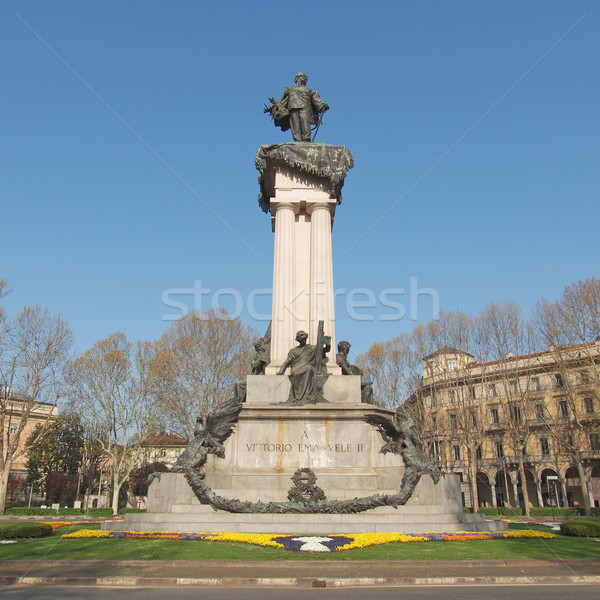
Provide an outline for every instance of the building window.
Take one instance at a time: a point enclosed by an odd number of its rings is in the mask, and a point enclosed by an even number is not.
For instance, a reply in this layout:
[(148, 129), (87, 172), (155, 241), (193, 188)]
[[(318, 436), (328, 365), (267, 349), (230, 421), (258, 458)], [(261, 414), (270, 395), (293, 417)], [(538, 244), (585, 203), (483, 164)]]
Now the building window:
[(491, 397), (497, 397), (497, 392), (496, 385), (494, 384), (489, 384), (488, 387), (488, 395)]
[(18, 424), (11, 424), (9, 428), (9, 435), (14, 435), (17, 433), (18, 429)]
[(434, 440), (432, 445), (433, 455), (434, 458), (439, 459), (441, 456), (441, 444), (439, 440)]
[(594, 452), (600, 452), (600, 435), (597, 433), (590, 433), (589, 436), (590, 445), (590, 449)]
[(545, 405), (542, 403), (536, 403), (535, 406), (535, 411), (536, 419), (540, 420), (544, 420), (545, 418)]
[(456, 362), (454, 361), (448, 361), (448, 369), (450, 372), (454, 372), (456, 369)]
[(592, 397), (585, 397), (583, 401), (584, 403), (584, 408), (586, 413), (590, 414), (595, 412), (594, 406), (594, 402)]
[(555, 387), (558, 388), (563, 388), (564, 386), (564, 384), (563, 379), (561, 374), (555, 374), (554, 378), (555, 380)]
[(582, 370), (579, 375), (581, 384), (586, 384), (590, 383), (591, 377), (590, 379), (590, 374), (588, 370)]
[(511, 394), (518, 394), (519, 392), (518, 382), (515, 380), (513, 380), (509, 382), (509, 390)]
[(522, 420), (522, 416), (521, 409), (520, 405), (516, 403), (511, 403), (510, 408), (510, 412), (512, 421), (516, 424), (521, 424)]
[(437, 415), (436, 413), (432, 413), (431, 416), (432, 429), (435, 431), (436, 429), (437, 431)]
[(568, 403), (566, 399), (559, 399), (558, 404), (559, 414), (561, 418), (568, 418), (569, 414)]
[(458, 419), (456, 414), (450, 414), (449, 417), (449, 421), (450, 429), (455, 432), (458, 428)]
[(549, 456), (550, 454), (550, 448), (548, 438), (544, 437), (539, 439), (540, 449), (542, 455), (545, 456)]
[(167, 453), (165, 450), (161, 450), (159, 454), (160, 457), (162, 458), (166, 457)]
[(181, 451), (180, 450), (176, 450), (175, 452), (175, 456), (178, 457), (180, 457), (181, 453)]
[(493, 424), (499, 424), (500, 420), (499, 415), (499, 411), (498, 407), (492, 407), (491, 406), (490, 411), (491, 420)]
[(455, 404), (456, 402), (456, 395), (454, 390), (450, 390), (448, 393), (449, 401), (450, 404)]
[(453, 451), (453, 457), (455, 461), (460, 461), (461, 457), (460, 456), (460, 445), (453, 445), (452, 449)]
[(480, 445), (476, 448), (475, 452), (475, 456), (476, 460), (482, 460), (483, 458), (483, 453), (482, 446)]
[(470, 388), (471, 398), (473, 399), (477, 399), (477, 395), (475, 386)]
[(503, 445), (502, 441), (498, 441), (494, 442), (494, 448), (495, 456), (496, 458), (500, 458), (504, 457), (504, 454)]
[(476, 428), (478, 425), (478, 418), (477, 409), (471, 409), (471, 423), (473, 428)]
[(533, 377), (531, 381), (532, 389), (534, 391), (541, 391), (541, 387), (540, 378), (538, 377)]
[(431, 407), (436, 406), (437, 402), (436, 392), (432, 390), (431, 395)]

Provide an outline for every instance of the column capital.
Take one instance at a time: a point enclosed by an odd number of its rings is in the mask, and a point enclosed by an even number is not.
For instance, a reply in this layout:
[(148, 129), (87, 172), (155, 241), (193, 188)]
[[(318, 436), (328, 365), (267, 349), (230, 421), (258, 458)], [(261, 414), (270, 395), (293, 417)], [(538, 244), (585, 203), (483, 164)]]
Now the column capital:
[(327, 210), (333, 218), (333, 216), (335, 213), (336, 202), (334, 201), (328, 202), (319, 201), (315, 202), (306, 202), (306, 214), (310, 215), (317, 210)]
[(281, 209), (288, 209), (293, 211), (295, 215), (298, 215), (300, 211), (300, 207), (299, 203), (291, 202), (283, 202), (271, 201), (270, 207), (271, 215), (274, 216), (277, 211)]

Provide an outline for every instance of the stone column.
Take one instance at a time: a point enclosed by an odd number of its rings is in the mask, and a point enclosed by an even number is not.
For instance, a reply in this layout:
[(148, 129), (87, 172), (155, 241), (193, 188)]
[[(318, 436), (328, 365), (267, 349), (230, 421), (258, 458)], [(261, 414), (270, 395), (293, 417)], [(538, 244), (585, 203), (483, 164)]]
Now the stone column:
[(275, 220), (274, 266), (273, 271), (273, 307), (271, 331), (271, 371), (276, 372), (285, 359), (295, 337), (295, 320), (289, 312), (294, 310), (293, 302), (295, 294), (294, 235), (295, 216), (298, 211), (298, 205), (283, 202), (272, 205), (271, 210)]
[(335, 203), (319, 202), (307, 204), (306, 211), (310, 216), (311, 220), (310, 285), (310, 325), (309, 338), (314, 343), (317, 338), (318, 322), (323, 319), (325, 334), (331, 336), (332, 347), (329, 356), (328, 370), (333, 373), (340, 371), (335, 362), (336, 347), (335, 342), (335, 319), (331, 232), (332, 228), (332, 210), (335, 210)]
[(539, 508), (544, 506), (543, 501), (543, 497), (541, 488), (542, 482), (541, 478), (540, 478), (536, 476), (536, 490), (537, 494), (538, 504)]
[(515, 508), (520, 508), (520, 502), (518, 493), (518, 489), (517, 474), (515, 474), (515, 477), (511, 479), (513, 479), (513, 484), (514, 504)]

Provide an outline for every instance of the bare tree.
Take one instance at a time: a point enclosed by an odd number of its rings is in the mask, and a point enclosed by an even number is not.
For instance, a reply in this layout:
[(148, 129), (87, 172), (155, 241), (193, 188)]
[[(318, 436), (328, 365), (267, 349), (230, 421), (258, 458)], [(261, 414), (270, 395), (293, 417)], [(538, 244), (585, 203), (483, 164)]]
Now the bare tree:
[(403, 334), (388, 341), (373, 344), (366, 353), (357, 357), (357, 363), (363, 370), (367, 376), (373, 379), (374, 385), (374, 397), (377, 404), (386, 408), (394, 409), (416, 390), (416, 366), (412, 360), (412, 349), (410, 344), (411, 340), (409, 334)]
[(224, 309), (214, 309), (206, 313), (193, 312), (180, 319), (164, 334), (158, 343), (157, 359), (160, 365), (161, 375), (164, 388), (162, 396), (163, 407), (171, 428), (178, 431), (187, 439), (192, 439), (196, 416), (231, 397), (231, 388), (234, 383), (243, 379), (249, 373), (252, 356), (252, 342), (259, 336), (253, 329), (244, 327), (238, 319), (233, 319)]
[[(42, 426), (37, 430), (40, 437), (45, 433), (54, 415), (54, 408), (63, 390), (63, 373), (70, 356), (73, 340), (70, 327), (60, 315), (53, 315), (40, 306), (25, 307), (14, 320), (9, 320), (0, 307), (0, 313), (2, 329), (0, 333), (0, 428), (4, 434), (0, 438), (0, 515), (4, 512), (7, 486), (11, 469), (16, 459), (26, 454), (28, 448), (25, 442), (33, 420)], [(6, 288), (4, 282), (0, 282), (0, 297)], [(34, 445), (38, 439), (34, 436), (30, 441)]]
[[(480, 354), (492, 362), (480, 364), (481, 374), (487, 385), (494, 385), (499, 392), (498, 406), (508, 443), (512, 451), (512, 457), (502, 457), (504, 471), (508, 468), (508, 460), (516, 463), (523, 496), (524, 514), (529, 515), (530, 502), (528, 492), (525, 465), (528, 445), (533, 434), (537, 416), (535, 408), (532, 404), (533, 379), (536, 374), (535, 363), (521, 359), (520, 355), (529, 355), (537, 349), (537, 343), (532, 326), (523, 315), (522, 309), (514, 300), (498, 303), (491, 303), (478, 314), (477, 346)], [(510, 505), (510, 495), (506, 489), (506, 501)], [(515, 500), (518, 505), (518, 498), (515, 493)]]
[[(592, 513), (589, 490), (590, 483), (585, 471), (586, 452), (590, 449), (589, 434), (600, 432), (600, 424), (593, 413), (593, 405), (600, 382), (600, 357), (598, 346), (600, 331), (600, 279), (590, 278), (567, 285), (560, 299), (554, 302), (543, 299), (535, 306), (535, 322), (538, 333), (550, 349), (555, 362), (550, 373), (557, 395), (558, 409), (548, 415), (550, 433), (561, 452), (568, 456), (578, 473), (586, 515)], [(592, 412), (586, 404), (586, 400), (592, 403)]]
[(135, 465), (133, 459), (139, 451), (139, 447), (146, 436), (158, 427), (161, 416), (158, 392), (161, 388), (155, 362), (157, 355), (155, 345), (148, 342), (138, 342), (135, 346), (128, 342), (124, 334), (119, 332), (97, 342), (72, 364), (69, 375), (70, 410), (79, 414), (89, 436), (99, 444), (112, 473), (112, 508), (115, 515), (118, 510), (119, 492)]

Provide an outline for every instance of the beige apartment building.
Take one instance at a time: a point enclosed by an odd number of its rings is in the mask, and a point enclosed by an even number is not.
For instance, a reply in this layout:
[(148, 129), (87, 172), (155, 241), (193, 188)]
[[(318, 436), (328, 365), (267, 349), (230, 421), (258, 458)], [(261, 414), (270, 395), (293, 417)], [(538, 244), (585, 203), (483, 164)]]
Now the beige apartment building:
[(551, 348), (544, 352), (517, 356), (509, 355), (500, 360), (479, 363), (471, 354), (447, 346), (424, 358), (423, 378), (417, 391), (405, 404), (417, 421), (424, 445), (437, 465), (445, 472), (457, 473), (461, 476), (464, 506), (472, 507), (475, 502), (480, 507), (516, 507), (567, 506), (600, 506), (600, 341), (564, 348)]
[[(3, 386), (0, 389), (0, 400), (2, 404), (4, 427), (4, 446), (5, 452), (13, 436), (17, 435), (20, 427), (22, 427), (15, 459), (11, 468), (11, 474), (25, 479), (27, 471), (27, 453), (25, 447), (26, 442), (37, 425), (56, 421), (58, 417), (57, 406), (51, 403), (34, 402), (15, 392), (11, 392), (7, 387)], [(21, 424), (25, 415), (25, 424)]]

